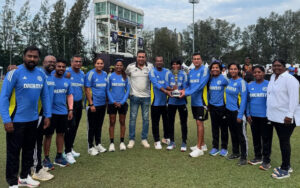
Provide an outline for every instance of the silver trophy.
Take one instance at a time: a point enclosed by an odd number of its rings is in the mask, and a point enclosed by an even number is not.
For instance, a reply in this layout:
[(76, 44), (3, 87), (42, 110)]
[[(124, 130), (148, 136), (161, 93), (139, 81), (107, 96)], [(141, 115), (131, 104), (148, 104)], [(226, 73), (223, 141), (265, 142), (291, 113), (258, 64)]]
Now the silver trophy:
[(180, 95), (180, 93), (178, 89), (178, 70), (173, 70), (172, 72), (175, 77), (175, 84), (173, 88), (176, 88), (171, 92), (172, 96), (173, 97), (179, 97)]

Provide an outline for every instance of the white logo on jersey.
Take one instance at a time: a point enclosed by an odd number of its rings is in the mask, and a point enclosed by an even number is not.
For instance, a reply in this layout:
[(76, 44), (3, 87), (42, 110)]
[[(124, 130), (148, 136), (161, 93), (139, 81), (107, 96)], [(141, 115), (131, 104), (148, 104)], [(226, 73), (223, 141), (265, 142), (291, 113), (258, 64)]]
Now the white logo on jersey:
[(267, 91), (267, 87), (263, 87), (262, 89), (263, 91)]
[(64, 82), (64, 86), (67, 87), (68, 87), (68, 83)]
[(25, 80), (28, 78), (25, 76), (22, 78)]
[(85, 79), (81, 78), (81, 82), (84, 82), (84, 80)]
[(74, 80), (74, 78), (72, 77), (69, 79)]
[(251, 88), (252, 92), (254, 89), (255, 88)]
[(221, 84), (221, 80), (220, 80), (216, 82), (218, 83), (216, 84), (220, 85)]
[(42, 77), (40, 76), (38, 76), (37, 79), (38, 81), (42, 81)]
[(237, 86), (237, 83), (234, 83), (233, 86)]
[(200, 77), (200, 73), (199, 74), (198, 72), (197, 77)]
[(94, 80), (97, 82), (98, 80), (99, 79)]

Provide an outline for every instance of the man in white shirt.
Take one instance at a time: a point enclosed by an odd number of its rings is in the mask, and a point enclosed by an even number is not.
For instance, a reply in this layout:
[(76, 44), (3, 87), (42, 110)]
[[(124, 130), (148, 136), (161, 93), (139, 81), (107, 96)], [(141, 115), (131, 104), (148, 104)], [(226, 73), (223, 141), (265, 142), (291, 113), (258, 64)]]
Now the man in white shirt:
[(149, 72), (153, 67), (152, 63), (146, 62), (146, 52), (143, 50), (139, 50), (137, 53), (137, 61), (128, 65), (125, 71), (129, 78), (131, 87), (130, 96), (130, 110), (129, 133), (129, 141), (128, 148), (133, 148), (135, 141), (135, 134), (136, 120), (139, 106), (141, 106), (142, 112), (143, 125), (141, 137), (142, 137), (142, 144), (145, 148), (149, 148), (150, 146), (147, 140), (148, 135), (149, 123), (149, 114), (150, 100), (151, 92), (150, 87)]
[(292, 134), (295, 127), (295, 123), (294, 121), (296, 109), (299, 103), (299, 83), (295, 77), (289, 74), (285, 67), (286, 63), (282, 60), (275, 60), (272, 64), (272, 68), (274, 73), (271, 77), (268, 87), (267, 92), (267, 117), (275, 128), (279, 139), (282, 158), (282, 164), (279, 168), (274, 168), (273, 172), (272, 177), (278, 179), (286, 178), (290, 176), (291, 169), (290, 164), (291, 149), (290, 144), (290, 138)]

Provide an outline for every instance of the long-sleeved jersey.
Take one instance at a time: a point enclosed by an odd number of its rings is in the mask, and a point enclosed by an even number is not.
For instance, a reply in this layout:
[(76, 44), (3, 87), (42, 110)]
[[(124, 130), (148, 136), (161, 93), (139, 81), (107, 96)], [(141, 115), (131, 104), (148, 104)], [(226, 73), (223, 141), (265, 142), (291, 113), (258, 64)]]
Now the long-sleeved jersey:
[(166, 89), (167, 85), (167, 74), (169, 71), (168, 69), (162, 68), (161, 72), (156, 69), (158, 68), (152, 68), (149, 74), (149, 78), (152, 84), (153, 88), (153, 100), (152, 105), (155, 106), (165, 106), (167, 102), (167, 95), (160, 90), (162, 88)]
[(70, 79), (71, 85), (73, 92), (74, 101), (78, 101), (82, 100), (83, 92), (84, 79), (85, 75), (84, 75), (83, 71), (80, 70), (78, 73), (74, 71), (71, 67), (69, 67), (66, 69), (66, 73), (68, 73), (68, 71), (71, 75)]
[[(188, 84), (188, 78), (186, 72), (182, 70), (180, 70), (177, 75), (177, 82), (178, 90), (182, 90), (187, 88)], [(168, 104), (175, 105), (183, 105), (187, 104), (186, 98), (169, 97), (168, 102)], [(168, 71), (167, 82), (168, 86), (172, 88), (176, 85), (175, 76), (171, 71), (169, 73)]]
[(193, 69), (189, 72), (188, 77), (188, 81), (189, 85), (187, 89), (185, 91), (185, 95), (187, 96), (191, 95), (191, 105), (194, 106), (204, 106), (208, 104), (204, 104), (203, 97), (203, 90), (207, 83), (209, 79), (210, 74), (209, 76), (208, 68), (203, 65), (201, 67), (197, 69)]
[(36, 68), (32, 70), (28, 70), (24, 65), (20, 65), (17, 69), (8, 72), (3, 83), (0, 100), (0, 112), (4, 123), (15, 122), (28, 122), (37, 120), (39, 115), (38, 110), (38, 102), (41, 97), (42, 104), (44, 109), (43, 115), (48, 118), (51, 117), (51, 107), (49, 95), (46, 78), (43, 72)]
[[(226, 108), (231, 111), (238, 111), (238, 117), (236, 118), (242, 119), (244, 113), (246, 108), (247, 102), (247, 83), (241, 78), (239, 78), (235, 80), (231, 78), (227, 87), (226, 88)], [(239, 102), (239, 98), (240, 96), (240, 100)]]
[(214, 106), (222, 106), (225, 104), (224, 101), (224, 89), (228, 84), (228, 79), (223, 75), (221, 74), (217, 77), (212, 77), (209, 83), (208, 98), (209, 104), (213, 105)]
[(247, 96), (247, 116), (262, 117), (266, 117), (266, 109), (267, 93), (268, 81), (266, 80), (265, 79), (262, 83), (252, 82), (248, 84), (247, 91), (248, 95)]
[(92, 92), (92, 97), (94, 105), (95, 106), (101, 106), (106, 104), (106, 100), (107, 74), (105, 71), (101, 71), (101, 74), (97, 73), (95, 69), (92, 69), (86, 74), (84, 83), (85, 87), (91, 88)]
[(130, 91), (130, 86), (128, 78), (127, 77), (125, 81), (122, 76), (123, 75), (119, 75), (114, 72), (108, 76), (107, 81), (108, 82), (107, 89), (107, 95), (109, 100), (109, 104), (113, 104), (115, 102), (121, 103), (122, 105), (127, 101)]
[(69, 79), (62, 77), (63, 78), (58, 78), (54, 76), (53, 75), (53, 80), (55, 84), (53, 94), (52, 112), (53, 114), (64, 115), (68, 114), (67, 103), (67, 96), (73, 93), (70, 81)]

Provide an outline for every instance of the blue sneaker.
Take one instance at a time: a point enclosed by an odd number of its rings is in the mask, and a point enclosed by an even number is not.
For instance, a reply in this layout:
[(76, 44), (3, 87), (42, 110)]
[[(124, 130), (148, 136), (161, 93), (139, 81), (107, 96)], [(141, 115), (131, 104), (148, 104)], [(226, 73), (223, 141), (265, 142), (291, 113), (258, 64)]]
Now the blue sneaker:
[(167, 147), (166, 149), (169, 150), (173, 150), (175, 147), (175, 142), (170, 142), (170, 143)]
[(288, 171), (280, 169), (281, 168), (276, 168), (276, 171), (274, 170), (272, 175), (270, 176), (276, 179), (281, 179), (290, 177), (290, 175)]
[(220, 154), (220, 156), (225, 157), (228, 155), (228, 150), (224, 149), (221, 149)]
[(210, 155), (215, 156), (221, 152), (217, 149), (216, 148), (212, 148), (210, 152), (209, 153)]
[(60, 158), (55, 158), (54, 164), (60, 166), (60, 167), (64, 167), (69, 165), (65, 158), (61, 156)]
[(185, 152), (187, 150), (186, 143), (182, 142), (181, 148), (181, 152)]
[(47, 156), (43, 161), (43, 165), (44, 167), (49, 169), (50, 170), (54, 170), (54, 166), (51, 162), (51, 161)]

